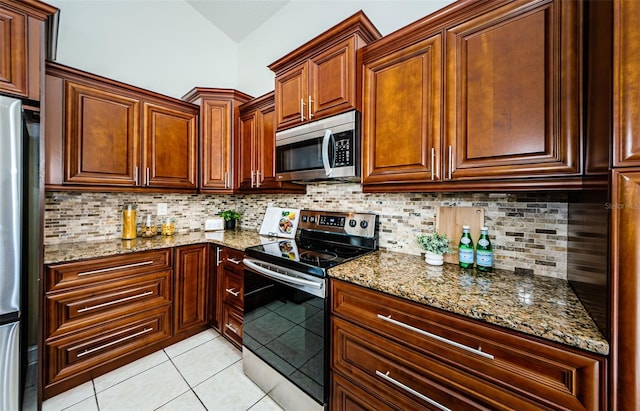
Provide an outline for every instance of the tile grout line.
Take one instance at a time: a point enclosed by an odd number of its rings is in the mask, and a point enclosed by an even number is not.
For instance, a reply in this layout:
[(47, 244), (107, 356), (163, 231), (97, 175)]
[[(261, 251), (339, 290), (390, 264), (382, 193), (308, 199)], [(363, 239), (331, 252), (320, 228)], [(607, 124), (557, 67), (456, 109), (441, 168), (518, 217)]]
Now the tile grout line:
[(97, 397), (97, 391), (95, 385), (95, 380), (93, 379), (91, 380), (94, 393), (94, 398), (96, 405), (98, 411), (100, 411), (100, 408), (99, 403)]

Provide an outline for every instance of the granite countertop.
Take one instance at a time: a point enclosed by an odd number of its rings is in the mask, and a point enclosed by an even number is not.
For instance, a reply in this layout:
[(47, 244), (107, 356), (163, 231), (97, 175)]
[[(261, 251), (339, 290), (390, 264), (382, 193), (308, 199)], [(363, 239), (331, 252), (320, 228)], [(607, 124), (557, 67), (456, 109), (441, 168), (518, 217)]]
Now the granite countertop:
[(329, 269), (329, 276), (457, 314), (596, 353), (608, 355), (609, 345), (569, 285), (565, 280), (541, 276), (520, 274), (504, 270), (495, 270), (489, 274), (473, 270), (466, 270), (452, 264), (436, 267), (427, 265), (423, 257), (388, 251), (378, 251)]
[[(488, 273), (462, 269), (456, 265), (449, 264), (439, 267), (430, 266), (425, 263), (423, 257), (380, 250), (330, 269), (329, 276), (457, 314), (603, 355), (609, 354), (609, 345), (566, 281), (542, 276), (518, 274), (510, 271), (498, 270)], [(272, 240), (262, 236), (253, 230), (229, 230), (216, 232), (194, 232), (167, 237), (161, 236), (131, 240), (113, 240), (67, 243), (45, 246), (44, 264), (49, 264), (156, 249), (202, 243), (213, 243), (243, 251), (248, 247)]]
[(65, 243), (45, 246), (44, 255), (44, 264), (50, 264), (92, 258), (109, 256), (134, 252), (203, 243), (212, 243), (244, 251), (247, 247), (260, 244), (262, 239), (266, 239), (253, 230), (228, 230), (212, 232), (192, 232), (184, 234), (178, 234), (171, 236), (158, 236), (150, 238), (139, 238), (132, 240), (113, 240)]

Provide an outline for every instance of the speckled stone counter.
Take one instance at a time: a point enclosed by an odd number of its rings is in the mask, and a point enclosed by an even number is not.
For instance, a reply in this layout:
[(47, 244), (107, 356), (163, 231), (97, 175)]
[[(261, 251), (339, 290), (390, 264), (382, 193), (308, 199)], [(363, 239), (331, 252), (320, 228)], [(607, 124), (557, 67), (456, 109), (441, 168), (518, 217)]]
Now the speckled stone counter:
[(236, 249), (243, 250), (250, 246), (260, 244), (262, 238), (255, 230), (230, 230), (214, 232), (194, 232), (183, 234), (177, 234), (173, 236), (158, 236), (150, 238), (139, 238), (132, 240), (117, 240), (65, 243), (45, 246), (44, 264), (48, 264), (129, 253), (133, 252), (203, 243), (212, 243)]
[(330, 276), (406, 299), (510, 329), (600, 354), (609, 354), (609, 345), (566, 281), (548, 277), (518, 274), (498, 269), (491, 273), (482, 273), (475, 270), (464, 270), (452, 264), (436, 267), (427, 265), (422, 257), (393, 252), (378, 251), (328, 270)]

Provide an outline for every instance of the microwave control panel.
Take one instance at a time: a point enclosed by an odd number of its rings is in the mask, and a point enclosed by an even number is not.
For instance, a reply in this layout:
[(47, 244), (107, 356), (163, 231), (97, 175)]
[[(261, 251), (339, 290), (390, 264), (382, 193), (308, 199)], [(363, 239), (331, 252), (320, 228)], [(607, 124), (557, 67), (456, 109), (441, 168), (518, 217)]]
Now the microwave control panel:
[(334, 135), (335, 143), (334, 163), (334, 167), (353, 166), (353, 148), (352, 139), (353, 133), (350, 131), (346, 132), (338, 133)]

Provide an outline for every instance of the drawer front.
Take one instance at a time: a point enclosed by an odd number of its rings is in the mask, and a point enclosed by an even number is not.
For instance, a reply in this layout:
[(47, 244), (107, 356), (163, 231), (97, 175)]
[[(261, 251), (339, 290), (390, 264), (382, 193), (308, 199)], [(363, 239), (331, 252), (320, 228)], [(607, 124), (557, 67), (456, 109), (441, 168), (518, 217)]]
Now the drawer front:
[(569, 349), (562, 349), (479, 323), (470, 319), (465, 319), (365, 288), (334, 280), (332, 284), (332, 313), (403, 344), (439, 361), (551, 407), (560, 406), (575, 410), (584, 409), (594, 410), (602, 408), (605, 360)]
[(45, 385), (52, 384), (81, 373), (88, 372), (93, 368), (97, 367), (143, 348), (170, 338), (171, 332), (170, 306), (147, 311), (133, 316), (124, 317), (80, 332), (56, 338), (48, 338), (45, 342), (44, 364), (45, 376)]
[(223, 335), (238, 348), (241, 349), (242, 344), (243, 326), (243, 313), (235, 308), (226, 304), (223, 304), (223, 310), (221, 330)]
[(45, 322), (46, 336), (50, 337), (82, 328), (103, 323), (112, 319), (158, 306), (171, 304), (171, 270), (165, 270), (152, 273), (135, 276), (122, 281), (98, 284), (94, 286), (53, 293), (46, 293), (45, 298), (45, 305), (47, 314)]
[(223, 269), (222, 288), (222, 302), (230, 305), (239, 310), (243, 310), (244, 306), (243, 286), (244, 280), (242, 275), (231, 272)]
[(400, 344), (388, 340), (338, 318), (332, 319), (333, 345), (332, 366), (333, 370), (362, 386), (370, 394), (404, 409), (444, 409), (437, 406), (451, 409), (478, 410), (488, 409), (497, 410), (535, 410), (540, 409), (523, 399), (518, 398), (501, 389), (469, 376), (447, 365), (425, 356)]
[(389, 405), (355, 385), (348, 380), (343, 378), (338, 373), (332, 373), (331, 378), (331, 393), (330, 397), (331, 405), (331, 410), (338, 411), (400, 411), (401, 409), (396, 406)]
[(110, 281), (147, 272), (167, 269), (171, 269), (171, 248), (151, 251), (134, 253), (90, 260), (52, 265), (47, 267), (45, 291), (56, 291), (74, 287), (92, 285), (98, 282)]
[(240, 251), (228, 248), (223, 248), (220, 255), (221, 262), (225, 267), (226, 270), (235, 272), (243, 276), (244, 265), (242, 262), (244, 258), (244, 253)]

